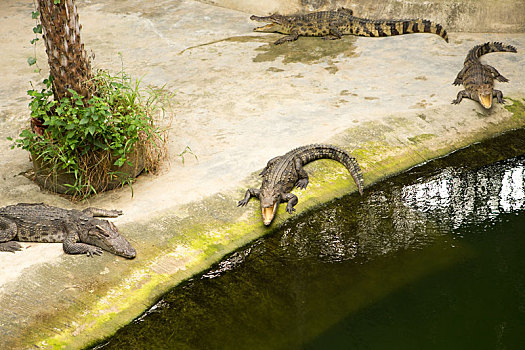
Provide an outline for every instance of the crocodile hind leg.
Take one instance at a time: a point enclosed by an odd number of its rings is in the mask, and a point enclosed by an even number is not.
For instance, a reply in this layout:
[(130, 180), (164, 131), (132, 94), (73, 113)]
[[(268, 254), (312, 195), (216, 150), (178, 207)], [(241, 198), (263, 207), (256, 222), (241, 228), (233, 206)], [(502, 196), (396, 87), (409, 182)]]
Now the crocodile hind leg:
[(290, 214), (292, 214), (295, 210), (294, 206), (298, 203), (298, 197), (291, 193), (286, 193), (280, 198), (282, 198), (281, 202), (287, 202), (287, 204), (286, 211)]
[(277, 45), (290, 41), (294, 41), (298, 39), (299, 35), (297, 32), (294, 32), (287, 35), (274, 42), (275, 45)]
[(247, 204), (251, 197), (255, 197), (259, 198), (260, 190), (258, 189), (251, 188), (246, 191), (245, 196), (243, 199), (244, 200), (239, 201), (237, 206), (244, 206)]
[(503, 103), (506, 101), (503, 99), (503, 95), (501, 91), (499, 90), (495, 90), (494, 88), (493, 93), (493, 97), (495, 97), (498, 103)]
[(497, 70), (497, 69), (489, 65), (485, 65), (485, 67), (489, 70), (493, 77), (495, 79), (501, 82), (508, 82), (509, 80), (500, 74)]
[(335, 40), (340, 39), (342, 38), (342, 34), (339, 30), (336, 25), (330, 25), (329, 28), (329, 35), (323, 37), (324, 40)]
[(259, 175), (262, 176), (264, 176), (272, 165), (278, 160), (282, 157), (280, 156), (278, 156), (273, 158), (268, 161), (266, 166), (263, 170)]
[(452, 104), (459, 104), (462, 100), (464, 98), (470, 98), (470, 96), (466, 90), (461, 90), (463, 91), (458, 92), (457, 97), (456, 99), (452, 101)]
[[(102, 255), (103, 251), (101, 248), (89, 244), (83, 243), (79, 243), (79, 237), (77, 232), (72, 228), (66, 227), (66, 234), (65, 238), (63, 242), (63, 249), (65, 253), (70, 254), (88, 254), (86, 255), (92, 257), (95, 255)], [(67, 222), (66, 225), (70, 225)]]
[(297, 173), (298, 177), (298, 181), (296, 182), (295, 186), (301, 189), (306, 189), (307, 186), (309, 182), (309, 178), (308, 175), (304, 169), (303, 169), (301, 160), (297, 157), (295, 160), (295, 169)]
[(13, 252), (20, 251), (22, 248), (18, 242), (12, 241), (17, 235), (17, 227), (15, 222), (6, 218), (0, 217), (0, 251)]
[(91, 207), (82, 210), (82, 212), (88, 215), (90, 215), (94, 217), (110, 217), (112, 218), (117, 217), (123, 214), (122, 211), (118, 210), (109, 210)]
[(461, 85), (463, 82), (463, 77), (467, 69), (467, 66), (464, 66), (460, 72), (458, 74), (454, 82), (453, 81), (453, 85)]

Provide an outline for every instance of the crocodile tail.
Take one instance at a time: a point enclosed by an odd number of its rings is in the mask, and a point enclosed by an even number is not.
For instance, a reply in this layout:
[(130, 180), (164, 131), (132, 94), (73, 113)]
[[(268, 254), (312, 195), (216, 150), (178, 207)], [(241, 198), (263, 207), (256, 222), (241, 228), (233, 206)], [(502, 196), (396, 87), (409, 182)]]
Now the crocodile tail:
[(375, 20), (361, 19), (360, 21), (355, 22), (353, 30), (354, 34), (364, 36), (374, 37), (391, 36), (414, 33), (431, 33), (439, 35), (447, 42), (449, 41), (447, 32), (442, 25), (433, 22), (429, 20), (423, 19), (393, 20)]
[(331, 159), (340, 162), (348, 169), (357, 186), (359, 193), (363, 195), (364, 181), (362, 171), (356, 159), (343, 149), (332, 145), (320, 144), (315, 144), (313, 145), (303, 146), (292, 151), (296, 157), (300, 158), (303, 165), (318, 159)]
[(478, 60), (482, 56), (488, 53), (495, 52), (511, 52), (516, 53), (517, 51), (514, 46), (504, 44), (500, 42), (488, 42), (483, 44), (474, 46), (469, 52), (466, 60)]

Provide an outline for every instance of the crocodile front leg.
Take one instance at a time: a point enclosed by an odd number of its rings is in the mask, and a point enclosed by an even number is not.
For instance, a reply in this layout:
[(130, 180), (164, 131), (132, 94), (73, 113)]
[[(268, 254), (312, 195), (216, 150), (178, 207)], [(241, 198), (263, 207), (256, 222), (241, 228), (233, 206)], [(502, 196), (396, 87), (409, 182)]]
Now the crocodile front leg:
[(290, 41), (294, 41), (298, 39), (299, 35), (297, 32), (293, 32), (288, 35), (283, 37), (273, 43), (276, 45), (282, 44), (282, 43)]
[(284, 193), (281, 198), (281, 202), (287, 202), (287, 204), (286, 211), (290, 214), (292, 214), (295, 210), (294, 206), (298, 203), (298, 197), (291, 193)]
[(90, 207), (83, 210), (81, 211), (84, 213), (91, 216), (96, 217), (108, 217), (112, 218), (117, 217), (123, 214), (122, 211), (118, 210), (109, 210), (98, 208)]
[(495, 90), (494, 88), (493, 93), (493, 97), (495, 97), (496, 98), (498, 103), (502, 103), (502, 104), (506, 101), (503, 99), (503, 95), (501, 91), (499, 90)]
[(22, 249), (22, 247), (18, 242), (14, 241), (10, 241), (6, 242), (0, 243), (0, 251), (6, 252), (10, 252), (14, 253), (17, 251), (21, 251)]
[(260, 190), (258, 189), (251, 188), (246, 191), (244, 199), (243, 199), (240, 201), (239, 201), (237, 206), (244, 206), (247, 204), (251, 197), (255, 197), (259, 198), (260, 192)]
[[(103, 251), (101, 248), (91, 245), (84, 243), (78, 243), (80, 240), (78, 234), (75, 229), (70, 227), (66, 226), (66, 236), (63, 242), (63, 249), (65, 253), (70, 254), (86, 254), (91, 257), (98, 255), (102, 255)], [(71, 224), (66, 222), (65, 225), (69, 225)]]
[(11, 252), (20, 251), (22, 248), (18, 242), (12, 241), (17, 235), (17, 228), (16, 224), (13, 220), (7, 219), (9, 218), (0, 217), (0, 251)]
[(463, 91), (458, 92), (457, 97), (456, 99), (452, 101), (452, 104), (459, 104), (462, 100), (464, 98), (470, 98), (470, 94), (465, 90), (461, 90)]

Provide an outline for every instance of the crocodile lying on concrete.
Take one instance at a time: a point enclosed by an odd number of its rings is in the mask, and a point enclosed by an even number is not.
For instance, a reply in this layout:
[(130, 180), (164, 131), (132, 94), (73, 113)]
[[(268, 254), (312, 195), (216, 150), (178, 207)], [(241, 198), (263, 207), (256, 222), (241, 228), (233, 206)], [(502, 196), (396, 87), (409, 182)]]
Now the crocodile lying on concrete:
[(379, 37), (390, 36), (413, 33), (433, 33), (439, 35), (448, 42), (448, 36), (446, 30), (439, 24), (423, 19), (391, 20), (372, 20), (353, 16), (353, 11), (345, 8), (341, 8), (336, 11), (324, 11), (295, 15), (287, 16), (276, 14), (268, 16), (258, 16), (252, 15), (249, 19), (261, 22), (272, 22), (262, 27), (253, 28), (256, 32), (276, 32), (288, 35), (277, 40), (274, 44), (278, 45), (288, 41), (293, 41), (297, 40), (299, 36), (321, 36), (325, 39), (339, 39), (346, 34), (373, 37)]
[(469, 98), (479, 102), (483, 107), (487, 109), (491, 108), (494, 96), (500, 104), (504, 102), (502, 91), (493, 89), (495, 79), (501, 82), (506, 82), (509, 80), (503, 76), (493, 67), (489, 65), (482, 64), (479, 58), (485, 54), (493, 52), (517, 52), (516, 48), (510, 45), (506, 45), (499, 42), (486, 42), (488, 43), (476, 46), (470, 50), (464, 62), (464, 67), (458, 74), (453, 84), (458, 85), (463, 84), (466, 89), (459, 92), (456, 99), (451, 102), (454, 104), (459, 104), (463, 98)]
[(262, 184), (259, 190), (252, 188), (247, 190), (244, 199), (238, 202), (238, 206), (245, 206), (252, 197), (257, 197), (260, 201), (263, 220), (265, 225), (269, 225), (272, 221), (275, 215), (279, 203), (283, 202), (287, 202), (286, 211), (291, 214), (295, 210), (294, 207), (298, 201), (298, 197), (289, 192), (296, 186), (302, 189), (306, 188), (309, 181), (308, 175), (303, 168), (304, 165), (318, 159), (332, 159), (341, 163), (348, 169), (356, 184), (361, 195), (363, 192), (363, 178), (361, 170), (355, 158), (351, 156), (345, 151), (335, 146), (319, 144), (314, 144), (297, 148), (289, 152), (282, 156), (275, 157), (269, 161), (264, 169), (260, 174), (263, 178)]
[(87, 208), (82, 211), (76, 210), (68, 210), (46, 205), (42, 203), (34, 204), (20, 203), (0, 208), (0, 251), (11, 252), (19, 251), (22, 247), (15, 241), (44, 242), (63, 242), (63, 250), (68, 254), (86, 254), (90, 256), (102, 254), (102, 249), (126, 258), (134, 258), (136, 254), (135, 250), (125, 238), (120, 235), (114, 224), (106, 220), (102, 220), (94, 217), (116, 217), (122, 214), (122, 211)]

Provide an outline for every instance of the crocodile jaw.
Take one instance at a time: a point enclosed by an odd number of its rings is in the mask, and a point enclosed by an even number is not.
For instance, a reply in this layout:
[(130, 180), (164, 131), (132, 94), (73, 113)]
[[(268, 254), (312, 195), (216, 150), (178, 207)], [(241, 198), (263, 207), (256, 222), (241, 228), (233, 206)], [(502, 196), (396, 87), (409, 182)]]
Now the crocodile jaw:
[(264, 225), (269, 226), (271, 223), (275, 215), (278, 203), (279, 202), (275, 202), (274, 201), (273, 206), (267, 207), (263, 207), (261, 208), (263, 221)]
[(276, 32), (277, 30), (276, 25), (275, 23), (271, 23), (264, 26), (258, 27), (257, 27), (253, 29), (255, 32)]
[(492, 93), (488, 94), (484, 94), (478, 93), (478, 97), (479, 101), (483, 107), (487, 109), (491, 108), (492, 104)]

